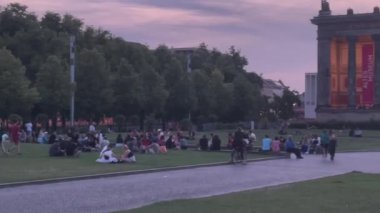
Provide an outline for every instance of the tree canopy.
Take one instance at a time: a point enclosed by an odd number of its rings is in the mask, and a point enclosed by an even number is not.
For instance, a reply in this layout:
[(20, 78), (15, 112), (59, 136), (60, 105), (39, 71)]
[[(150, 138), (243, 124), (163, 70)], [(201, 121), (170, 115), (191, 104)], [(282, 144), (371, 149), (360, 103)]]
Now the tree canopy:
[[(79, 19), (69, 14), (62, 15), (48, 10), (40, 19), (24, 5), (14, 3), (0, 8), (0, 117), (4, 118), (13, 113), (32, 118), (41, 113), (45, 113), (52, 117), (58, 113), (64, 117), (68, 117), (70, 91), (74, 85), (75, 92), (76, 119), (98, 120), (105, 116), (115, 116), (128, 118), (139, 116), (142, 122), (148, 117), (168, 121), (179, 121), (191, 117), (192, 121), (237, 121), (257, 119), (264, 107), (268, 107), (265, 97), (261, 96), (262, 80), (260, 76), (246, 70), (247, 60), (234, 46), (224, 53), (216, 49), (210, 49), (203, 43), (192, 49), (191, 55), (182, 51), (162, 45), (152, 50), (142, 44), (126, 41), (104, 29), (87, 26)], [(76, 37), (76, 85), (69, 84), (69, 38), (72, 34)], [(284, 102), (285, 111), (283, 117), (292, 116), (289, 106)], [(286, 100), (293, 101), (293, 97), (286, 94)], [(187, 70), (189, 58), (191, 73)]]

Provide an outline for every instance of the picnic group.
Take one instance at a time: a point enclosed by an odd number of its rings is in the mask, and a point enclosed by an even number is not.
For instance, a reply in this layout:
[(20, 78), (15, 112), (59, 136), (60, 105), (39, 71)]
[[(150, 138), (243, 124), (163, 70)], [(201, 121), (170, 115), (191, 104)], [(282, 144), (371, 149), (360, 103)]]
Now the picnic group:
[[(245, 130), (240, 127), (233, 133), (228, 133), (227, 143), (223, 146), (219, 135), (211, 133), (208, 137), (205, 133), (197, 142), (189, 143), (189, 140), (195, 140), (195, 133), (190, 131), (187, 135), (180, 131), (169, 130), (165, 131), (158, 129), (151, 131), (145, 131), (131, 130), (127, 132), (125, 136), (118, 134), (116, 140), (111, 143), (107, 138), (105, 132), (96, 130), (96, 123), (91, 123), (86, 134), (80, 133), (74, 129), (70, 129), (64, 134), (58, 134), (54, 132), (49, 133), (43, 129), (39, 129), (38, 133), (34, 133), (32, 123), (28, 122), (23, 125), (17, 121), (8, 125), (8, 130), (3, 132), (1, 142), (9, 140), (17, 145), (17, 153), (21, 154), (20, 142), (33, 142), (43, 144), (50, 144), (49, 153), (51, 157), (78, 156), (83, 152), (99, 152), (99, 156), (95, 161), (99, 163), (136, 163), (136, 158), (135, 153), (148, 154), (164, 154), (171, 150), (186, 150), (190, 147), (200, 151), (225, 151), (230, 152), (230, 163), (240, 162), (244, 164), (246, 163), (248, 152), (260, 152), (267, 153), (271, 152), (275, 154), (287, 153), (294, 156), (298, 159), (303, 159), (302, 154), (321, 154), (326, 158), (330, 154), (330, 161), (334, 160), (337, 143), (337, 139), (334, 132), (324, 130), (320, 135), (314, 134), (302, 136), (298, 142), (295, 142), (292, 135), (284, 136), (280, 135), (273, 138), (265, 135), (259, 143), (253, 130)], [(117, 155), (114, 150), (116, 148), (122, 149), (121, 154)]]

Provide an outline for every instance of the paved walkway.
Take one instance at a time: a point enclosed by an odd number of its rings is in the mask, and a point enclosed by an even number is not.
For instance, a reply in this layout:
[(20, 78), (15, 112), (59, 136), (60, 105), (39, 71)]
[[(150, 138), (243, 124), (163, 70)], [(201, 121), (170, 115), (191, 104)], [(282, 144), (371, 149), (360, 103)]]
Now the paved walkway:
[(245, 190), (301, 181), (342, 174), (354, 171), (360, 171), (368, 173), (380, 173), (380, 153), (338, 153), (334, 163), (317, 156), (307, 156), (302, 160), (282, 159), (250, 163), (246, 165), (230, 165), (162, 172), (125, 176), (76, 181), (39, 185), (34, 185), (0, 189), (0, 206), (1, 212), (17, 213), (28, 212), (103, 212), (131, 209), (159, 201), (210, 196)]

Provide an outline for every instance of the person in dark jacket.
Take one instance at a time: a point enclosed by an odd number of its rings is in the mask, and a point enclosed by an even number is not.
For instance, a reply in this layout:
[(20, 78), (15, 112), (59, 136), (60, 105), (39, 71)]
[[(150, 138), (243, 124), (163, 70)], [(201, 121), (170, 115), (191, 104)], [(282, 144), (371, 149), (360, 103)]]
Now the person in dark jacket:
[(200, 150), (204, 151), (208, 151), (208, 140), (206, 135), (202, 135), (204, 136), (199, 140), (199, 144)]
[(294, 153), (296, 155), (297, 159), (302, 159), (301, 153), (300, 149), (297, 148), (294, 143), (292, 139), (292, 136), (289, 135), (285, 143), (285, 146), (286, 152), (290, 153)]
[(334, 161), (335, 154), (336, 150), (337, 142), (336, 136), (335, 134), (331, 134), (329, 144), (329, 148), (328, 146), (330, 156), (330, 160), (333, 161)]
[(61, 147), (61, 143), (60, 142), (56, 142), (52, 144), (49, 149), (49, 156), (52, 157), (56, 157), (65, 156), (65, 150)]
[(212, 139), (211, 148), (210, 146), (210, 151), (220, 151), (221, 147), (221, 141), (218, 135), (214, 135), (214, 137)]
[(246, 143), (244, 142), (245, 136), (245, 135), (241, 128), (239, 127), (237, 131), (235, 132), (234, 136), (233, 149), (231, 153), (231, 158), (230, 162), (233, 163), (235, 162), (235, 156), (237, 152), (239, 159), (243, 162), (241, 163), (245, 164), (246, 156)]

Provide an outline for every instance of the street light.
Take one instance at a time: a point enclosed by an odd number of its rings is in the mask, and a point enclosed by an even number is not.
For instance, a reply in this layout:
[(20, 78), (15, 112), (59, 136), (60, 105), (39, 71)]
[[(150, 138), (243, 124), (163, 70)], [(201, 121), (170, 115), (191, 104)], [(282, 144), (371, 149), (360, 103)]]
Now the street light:
[(75, 98), (75, 36), (71, 35), (73, 36), (70, 36), (70, 81), (71, 97), (70, 116), (70, 124), (72, 128), (74, 125), (74, 116), (75, 108), (74, 104)]

